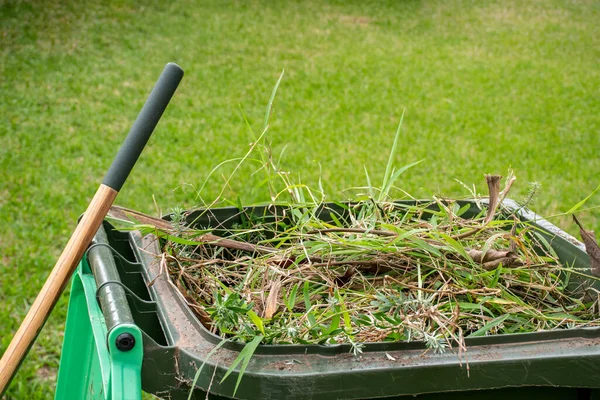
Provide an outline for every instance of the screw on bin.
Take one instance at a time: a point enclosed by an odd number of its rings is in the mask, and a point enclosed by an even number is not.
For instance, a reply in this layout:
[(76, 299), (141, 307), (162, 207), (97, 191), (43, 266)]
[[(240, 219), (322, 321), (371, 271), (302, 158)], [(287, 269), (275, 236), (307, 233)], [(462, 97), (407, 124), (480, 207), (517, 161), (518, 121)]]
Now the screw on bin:
[(129, 351), (134, 348), (135, 344), (135, 339), (133, 335), (129, 333), (121, 333), (116, 339), (116, 346), (119, 350), (124, 351), (124, 352)]

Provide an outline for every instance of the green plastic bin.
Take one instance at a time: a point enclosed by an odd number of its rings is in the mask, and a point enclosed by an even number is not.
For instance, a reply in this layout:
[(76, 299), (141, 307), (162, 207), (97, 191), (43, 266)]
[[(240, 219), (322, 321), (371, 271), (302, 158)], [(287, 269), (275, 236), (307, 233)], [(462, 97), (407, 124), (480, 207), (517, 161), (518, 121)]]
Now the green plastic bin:
[[(55, 397), (62, 400), (89, 399), (136, 400), (141, 399), (141, 369), (143, 354), (143, 346), (141, 330), (135, 325), (125, 294), (125, 289), (118, 286), (112, 287), (104, 293), (101, 300), (98, 296), (98, 287), (88, 260), (92, 260), (96, 266), (100, 258), (105, 269), (93, 271), (102, 279), (119, 281), (119, 276), (112, 259), (113, 249), (107, 246), (108, 240), (103, 225), (96, 235), (93, 243), (78, 267), (72, 281), (68, 313)], [(102, 313), (101, 304), (106, 312)]]
[[(600, 328), (583, 328), (545, 332), (467, 338), (469, 369), (452, 353), (441, 354), (425, 353), (423, 343), (368, 343), (359, 357), (352, 356), (348, 345), (265, 345), (259, 346), (245, 372), (235, 398), (242, 399), (393, 399), (416, 398), (420, 400), (455, 399), (600, 399)], [(73, 284), (74, 288), (69, 310), (63, 358), (61, 362), (57, 398), (119, 398), (112, 388), (128, 385), (126, 374), (112, 375), (114, 358), (110, 322), (104, 328), (109, 337), (107, 346), (98, 313), (99, 302), (106, 321), (118, 320), (142, 335), (136, 345), (143, 342), (143, 358), (139, 347), (141, 362), (141, 388), (162, 398), (175, 399), (219, 399), (232, 398), (238, 370), (221, 383), (221, 379), (244, 346), (229, 341), (209, 358), (208, 354), (222, 340), (203, 327), (160, 267), (158, 239), (151, 235), (142, 237), (139, 232), (120, 232), (105, 224), (107, 235), (97, 234), (97, 246), (103, 247), (102, 256), (94, 255), (95, 247), (88, 253), (88, 264), (83, 263)], [(532, 221), (541, 228), (561, 260), (582, 268), (589, 268), (589, 260), (580, 242), (528, 210), (520, 210), (521, 219)], [(79, 388), (83, 383), (73, 383), (75, 359), (82, 355), (72, 346), (86, 346), (76, 339), (84, 331), (90, 331), (87, 341), (94, 340), (93, 350), (85, 363), (93, 373), (82, 380), (86, 386), (76, 393), (85, 393), (101, 384), (106, 397), (62, 397), (66, 379)], [(233, 207), (214, 210), (200, 218), (197, 212), (187, 216), (199, 226), (225, 230), (240, 221), (240, 212)], [(323, 219), (332, 212), (343, 218), (343, 209), (331, 203), (323, 208)], [(284, 210), (256, 206), (250, 211), (263, 215), (274, 215)], [(117, 307), (127, 308), (135, 325), (127, 323), (127, 318), (111, 315)], [(107, 293), (123, 294), (125, 305), (109, 300)], [(77, 286), (85, 287), (85, 281), (89, 284), (88, 293), (76, 297)], [(140, 358), (130, 357), (132, 368), (139, 367)], [(195, 386), (191, 387), (197, 371), (204, 364)], [(139, 396), (139, 386), (132, 385), (131, 392)], [(116, 275), (106, 274), (104, 270), (116, 270)], [(506, 207), (517, 207), (515, 203), (505, 202)], [(87, 310), (86, 318), (78, 310)], [(409, 206), (415, 202), (398, 202)]]

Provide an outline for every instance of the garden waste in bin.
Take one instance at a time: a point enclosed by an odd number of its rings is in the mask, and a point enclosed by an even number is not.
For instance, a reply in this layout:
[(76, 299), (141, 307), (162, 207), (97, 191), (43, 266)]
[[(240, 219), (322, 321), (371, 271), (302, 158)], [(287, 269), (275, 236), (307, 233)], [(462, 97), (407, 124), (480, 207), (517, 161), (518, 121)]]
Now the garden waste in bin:
[[(381, 398), (456, 399), (522, 399), (542, 396), (549, 399), (600, 399), (600, 328), (583, 328), (466, 338), (467, 352), (462, 358), (449, 351), (443, 354), (428, 353), (423, 342), (387, 342), (365, 344), (361, 355), (354, 356), (349, 345), (261, 345), (256, 349), (233, 398), (239, 367), (226, 379), (222, 378), (245, 345), (228, 341), (218, 350), (209, 354), (223, 340), (204, 328), (170, 280), (161, 263), (158, 239), (152, 235), (142, 236), (138, 231), (120, 231), (105, 223), (83, 261), (74, 280), (57, 388), (57, 399), (82, 398), (96, 399), (139, 398), (139, 386), (145, 391), (166, 399), (188, 399), (193, 381), (196, 385), (190, 398), (204, 399), (208, 390), (209, 398), (270, 399), (368, 399)], [(537, 225), (562, 262), (578, 268), (589, 268), (589, 259), (582, 244), (567, 234), (528, 210), (519, 209), (520, 218)], [(202, 215), (198, 210), (187, 217), (199, 226), (226, 229), (241, 221), (237, 208), (221, 208)], [(135, 339), (134, 348), (126, 352), (117, 347), (117, 337), (125, 332)], [(333, 203), (323, 207), (323, 218), (333, 212), (343, 219), (343, 209)], [(253, 207), (254, 214), (278, 213), (277, 208)], [(505, 207), (520, 208), (513, 201), (505, 201)], [(415, 204), (413, 200), (397, 204)], [(472, 202), (472, 215), (477, 212)]]

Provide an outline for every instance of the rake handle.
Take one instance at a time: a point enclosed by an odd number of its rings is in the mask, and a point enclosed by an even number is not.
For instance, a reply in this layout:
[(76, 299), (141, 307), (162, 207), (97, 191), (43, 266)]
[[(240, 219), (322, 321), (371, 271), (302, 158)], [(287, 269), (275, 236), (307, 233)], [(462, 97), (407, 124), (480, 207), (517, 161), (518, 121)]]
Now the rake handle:
[(155, 86), (139, 114), (99, 188), (89, 204), (84, 214), (38, 295), (5, 352), (0, 360), (0, 398), (3, 396), (12, 379), (43, 326), (65, 287), (115, 199), (145, 146), (183, 76), (183, 70), (174, 63), (169, 63), (162, 72)]

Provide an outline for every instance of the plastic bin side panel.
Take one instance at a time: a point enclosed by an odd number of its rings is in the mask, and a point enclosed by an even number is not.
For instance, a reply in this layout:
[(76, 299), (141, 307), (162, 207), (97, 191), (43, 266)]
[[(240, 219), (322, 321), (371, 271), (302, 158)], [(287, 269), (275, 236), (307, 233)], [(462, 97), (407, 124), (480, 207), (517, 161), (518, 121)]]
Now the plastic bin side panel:
[[(60, 400), (80, 399), (99, 400), (109, 399), (107, 392), (108, 384), (108, 369), (109, 361), (105, 341), (101, 339), (107, 336), (102, 315), (95, 301), (95, 283), (93, 277), (82, 273), (80, 265), (73, 279), (68, 309), (67, 320), (59, 369), (55, 399)], [(90, 294), (93, 301), (89, 301)]]

